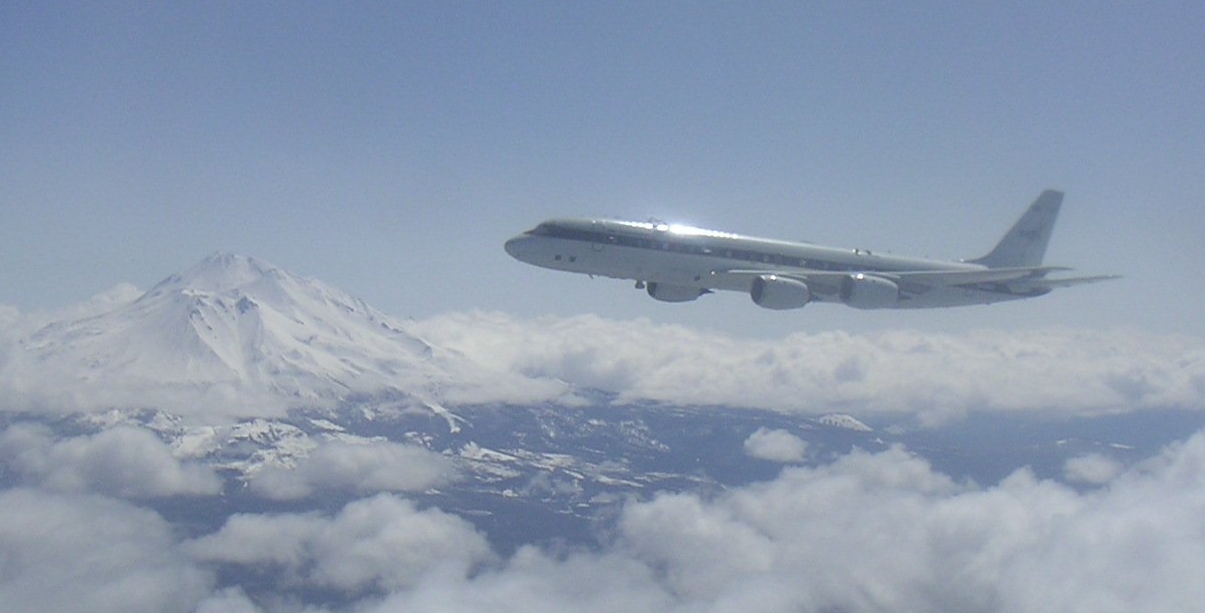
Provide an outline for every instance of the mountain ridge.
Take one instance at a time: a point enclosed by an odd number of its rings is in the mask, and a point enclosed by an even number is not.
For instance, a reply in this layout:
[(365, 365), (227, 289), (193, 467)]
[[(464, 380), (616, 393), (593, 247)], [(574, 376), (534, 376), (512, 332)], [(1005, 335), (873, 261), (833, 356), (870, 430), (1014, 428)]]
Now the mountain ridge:
[(184, 272), (170, 275), (132, 301), (96, 315), (48, 324), (17, 343), (17, 351), (0, 369), (0, 380), (18, 396), (40, 396), (41, 404), (75, 404), (94, 409), (109, 406), (157, 406), (175, 399), (188, 403), (278, 404), (284, 406), (327, 403), (352, 395), (369, 395), (383, 392), (408, 394), (429, 405), (437, 405), (442, 392), (463, 383), (501, 374), (484, 372), (475, 362), (455, 351), (436, 348), (408, 330), (405, 323), (379, 312), (360, 299), (315, 279), (299, 277), (262, 260), (219, 250)]

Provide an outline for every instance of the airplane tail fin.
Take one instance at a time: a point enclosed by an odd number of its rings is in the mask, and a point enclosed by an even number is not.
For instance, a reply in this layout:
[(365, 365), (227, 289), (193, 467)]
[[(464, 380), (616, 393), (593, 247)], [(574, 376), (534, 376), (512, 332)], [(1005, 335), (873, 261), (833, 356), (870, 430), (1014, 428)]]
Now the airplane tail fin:
[(1031, 205), (1022, 216), (987, 255), (969, 261), (992, 268), (1007, 267), (1036, 267), (1041, 265), (1063, 197), (1063, 193), (1055, 190), (1045, 190)]

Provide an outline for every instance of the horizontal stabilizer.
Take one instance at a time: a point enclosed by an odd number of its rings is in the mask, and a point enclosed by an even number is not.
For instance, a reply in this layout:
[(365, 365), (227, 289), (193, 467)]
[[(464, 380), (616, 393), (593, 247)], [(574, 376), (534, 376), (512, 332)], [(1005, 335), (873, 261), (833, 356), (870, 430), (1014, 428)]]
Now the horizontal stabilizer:
[(1123, 278), (1119, 275), (1099, 275), (1094, 276), (1071, 278), (1044, 278), (1035, 280), (1033, 285), (1040, 287), (1050, 288), (1067, 287)]

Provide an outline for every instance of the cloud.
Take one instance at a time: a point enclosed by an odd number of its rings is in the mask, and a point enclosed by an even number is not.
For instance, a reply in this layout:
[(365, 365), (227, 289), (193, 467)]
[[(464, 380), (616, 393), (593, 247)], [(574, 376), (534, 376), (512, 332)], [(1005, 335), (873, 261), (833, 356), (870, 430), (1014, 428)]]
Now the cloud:
[(0, 610), (12, 613), (52, 611), (66, 612), (188, 612), (211, 591), (213, 575), (195, 565), (176, 546), (171, 525), (153, 512), (119, 501), (90, 495), (62, 494), (17, 488), (0, 494)]
[(251, 310), (238, 297), (185, 291), (147, 294), (151, 298), (128, 303), (136, 289), (123, 286), (77, 307), (53, 314), (61, 319), (48, 320), (46, 315), (24, 316), (10, 307), (0, 307), (0, 410), (55, 414), (137, 407), (163, 408), (209, 422), (227, 422), (236, 417), (276, 417), (298, 406), (333, 408), (348, 397), (386, 393), (411, 397), (415, 405), (443, 403), (540, 402), (566, 394), (565, 383), (484, 367), (456, 352), (433, 347), (405, 331), (406, 324), (388, 318), (347, 297), (339, 298), (325, 288), (294, 279), (302, 288), (293, 294), (278, 288), (256, 298), (264, 303)]
[(23, 317), (17, 308), (7, 305), (0, 304), (0, 342), (11, 341), (16, 339), (21, 334), (21, 325)]
[(451, 459), (421, 447), (384, 441), (348, 441), (334, 439), (326, 441), (291, 468), (270, 466), (257, 473), (250, 483), (252, 491), (267, 498), (278, 500), (295, 500), (305, 498), (317, 490), (349, 491), (358, 494), (381, 492), (419, 491), (448, 482), (456, 475)]
[(261, 610), (250, 600), (242, 590), (236, 587), (219, 590), (199, 604), (196, 609), (196, 613), (257, 613)]
[(610, 552), (575, 552), (565, 556), (552, 555), (535, 547), (521, 547), (502, 567), (487, 570), (467, 579), (442, 575), (432, 576), (411, 589), (396, 591), (363, 610), (375, 613), (422, 611), (429, 613), (490, 613), (501, 611), (532, 613), (555, 613), (566, 611), (585, 613), (608, 613), (616, 611), (649, 612), (670, 612), (679, 610), (677, 599), (660, 585), (654, 569), (628, 555)]
[(173, 457), (168, 446), (146, 429), (128, 426), (119, 426), (94, 434), (55, 440), (46, 426), (19, 422), (0, 433), (0, 460), (26, 484), (64, 492), (97, 492), (119, 497), (136, 499), (185, 495), (210, 495), (220, 493), (222, 483), (212, 469), (197, 463), (183, 462)]
[(231, 516), (217, 532), (189, 542), (187, 549), (200, 561), (282, 569), (285, 584), (318, 586), (349, 592), (369, 590), (394, 590), (411, 588), (429, 575), (449, 574), (455, 577), (465, 577), (473, 567), (490, 559), (492, 555), (485, 539), (464, 520), (434, 508), (419, 511), (412, 502), (386, 494), (352, 502), (331, 518), (312, 513), (270, 515), (248, 514)]
[(86, 301), (61, 309), (23, 313), (16, 307), (0, 304), (0, 338), (7, 336), (14, 339), (31, 333), (52, 322), (59, 321), (84, 319), (106, 313), (136, 300), (143, 292), (131, 283), (120, 283), (112, 288), (91, 297)]
[[(654, 324), (646, 320), (618, 321), (591, 315), (519, 319), (499, 312), (450, 313), (405, 324), (407, 337), (431, 351), (420, 360), (423, 372), (391, 371), (376, 383), (394, 382), (421, 403), (452, 405), (462, 404), (576, 402), (575, 389), (613, 391), (621, 402), (658, 402), (680, 405), (747, 407), (816, 415), (832, 412), (902, 415), (925, 424), (941, 423), (975, 411), (1024, 411), (1083, 415), (1156, 408), (1205, 409), (1205, 344), (1200, 339), (1123, 330), (978, 331), (955, 335), (896, 330), (856, 334), (837, 331), (791, 334), (778, 339), (743, 339), (681, 326)], [(58, 346), (42, 347), (38, 355), (17, 340), (11, 324), (7, 342), (0, 332), (0, 407), (51, 413), (133, 406), (167, 407), (199, 419), (228, 421), (232, 416), (278, 416), (300, 400), (283, 391), (301, 383), (230, 380), (206, 382), (141, 380), (120, 364), (94, 365), (87, 351), (73, 352)], [(335, 374), (306, 381), (327, 390), (305, 402), (328, 402), (348, 388), (370, 391)], [(348, 364), (377, 370), (377, 358), (358, 362), (340, 357), (323, 360), (340, 374)], [(96, 312), (129, 297), (117, 290), (111, 298), (99, 298), (79, 312)], [(154, 373), (159, 365), (139, 352), (127, 357)], [(77, 343), (90, 339), (88, 326), (76, 321)], [(0, 312), (0, 320), (23, 317)]]
[[(1067, 480), (1095, 487), (1075, 489), (1020, 470), (995, 486), (956, 482), (900, 447), (880, 453), (853, 452), (824, 467), (786, 467), (775, 479), (708, 496), (670, 492), (631, 502), (599, 528), (608, 537), (598, 550), (522, 548), (508, 557), (499, 557), (467, 521), (386, 493), (349, 503), (336, 513), (238, 514), (214, 532), (181, 543), (173, 526), (150, 510), (94, 493), (134, 500), (217, 493), (221, 487), (213, 471), (176, 458), (150, 430), (125, 426), (57, 441), (45, 427), (19, 422), (0, 433), (0, 458), (8, 479), (29, 486), (0, 493), (0, 610), (255, 610), (260, 592), (281, 593), (283, 602), (314, 589), (346, 592), (360, 610), (493, 611), (500, 607), (528, 611), (851, 611), (912, 610), (1019, 611), (1196, 610), (1205, 597), (1198, 580), (1205, 569), (1205, 433), (1129, 469), (1097, 454), (1073, 458), (1063, 468)], [(1121, 331), (974, 332), (957, 336), (911, 332), (797, 334), (774, 340), (736, 339), (681, 327), (583, 317), (522, 320), (490, 313), (446, 314), (413, 325), (440, 353), (463, 355), (482, 367), (457, 393), (476, 402), (521, 397), (560, 401), (566, 385), (615, 391), (622, 401), (650, 400), (678, 404), (746, 406), (807, 413), (894, 413), (934, 423), (980, 409), (1082, 414), (1149, 408), (1201, 409), (1205, 395), (1205, 350), (1197, 340)], [(437, 486), (456, 474), (447, 459), (420, 448), (381, 441), (362, 445), (332, 439), (289, 472), (266, 469), (249, 482), (253, 492), (271, 499), (296, 501), (322, 493), (407, 492)], [(788, 431), (762, 429), (744, 441), (747, 454), (789, 463), (806, 456), (806, 446)], [(242, 576), (255, 576), (257, 585), (239, 585)]]
[(1111, 481), (1109, 487), (1084, 493), (1020, 470), (992, 488), (954, 482), (900, 447), (876, 454), (855, 452), (820, 468), (786, 468), (776, 480), (740, 488), (712, 500), (691, 494), (661, 494), (648, 501), (629, 503), (618, 520), (615, 539), (602, 551), (548, 552), (526, 547), (497, 567), (470, 577), (436, 577), (386, 598), (373, 611), (490, 611), (499, 609), (533, 611), (579, 610), (702, 611), (816, 611), (951, 610), (980, 612), (1057, 611), (1197, 610), (1205, 589), (1197, 579), (1205, 570), (1205, 529), (1199, 519), (1205, 512), (1205, 435), (1199, 435)]
[(656, 325), (644, 320), (614, 321), (591, 315), (522, 321), (500, 313), (451, 313), (415, 323), (414, 331), (433, 344), (456, 350), (493, 369), (569, 382), (577, 386), (618, 392), (622, 401), (650, 400), (678, 404), (743, 406), (815, 414), (833, 411), (907, 414), (932, 423), (980, 410), (1038, 411), (1083, 414), (1150, 408), (1205, 409), (1205, 345), (1197, 339), (1118, 330), (1094, 331), (1059, 329), (1027, 331), (979, 331), (955, 336), (899, 330), (855, 335), (837, 331), (794, 335), (772, 340), (739, 339), (679, 326)]
[(778, 429), (759, 428), (744, 441), (744, 449), (747, 454), (755, 458), (777, 462), (789, 463), (802, 461), (806, 451), (806, 442), (794, 435), (784, 430)]
[(4, 368), (9, 360), (18, 353), (20, 348), (17, 342), (28, 332), (25, 328), (25, 319), (15, 307), (0, 304), (0, 369)]
[(1106, 456), (1094, 453), (1072, 458), (1066, 461), (1064, 468), (1064, 476), (1070, 482), (1076, 482), (1097, 485), (1101, 485), (1109, 482), (1119, 474), (1122, 468), (1120, 463)]
[(1205, 594), (1199, 579), (1205, 569), (1205, 437), (1203, 432), (1107, 479), (1103, 487), (1078, 490), (1020, 470), (992, 487), (955, 481), (900, 446), (878, 453), (855, 451), (823, 467), (785, 467), (776, 478), (709, 496), (668, 492), (628, 503), (604, 529), (610, 535), (598, 549), (523, 547), (500, 558), (466, 520), (436, 508), (422, 509), (395, 494), (382, 494), (351, 502), (335, 513), (238, 513), (211, 533), (180, 542), (173, 527), (152, 511), (100, 496), (18, 489), (0, 492), (0, 608), (6, 611), (59, 610), (121, 611), (253, 610), (274, 602), (302, 609), (304, 594), (333, 589), (346, 596), (352, 609), (368, 611), (657, 611), (662, 612), (956, 610), (988, 613), (1022, 611), (1196, 611)]
[(63, 309), (42, 313), (33, 313), (31, 318), (43, 325), (52, 321), (74, 320), (92, 317), (106, 313), (137, 300), (144, 292), (132, 284), (128, 283), (120, 283), (112, 288), (91, 297), (85, 302)]

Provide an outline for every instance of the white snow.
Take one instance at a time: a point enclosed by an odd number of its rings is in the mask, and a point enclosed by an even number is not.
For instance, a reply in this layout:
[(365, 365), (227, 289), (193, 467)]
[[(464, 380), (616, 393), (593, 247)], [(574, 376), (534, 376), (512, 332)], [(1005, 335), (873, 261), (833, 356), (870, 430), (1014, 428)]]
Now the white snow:
[(0, 388), (9, 404), (47, 410), (105, 410), (112, 407), (154, 407), (189, 415), (273, 416), (292, 406), (331, 406), (348, 396), (396, 393), (444, 417), (451, 431), (458, 431), (458, 418), (440, 405), (441, 395), (490, 383), (513, 375), (488, 371), (460, 353), (436, 350), (406, 329), (409, 325), (380, 313), (362, 301), (317, 280), (300, 278), (258, 259), (217, 252), (184, 273), (171, 275), (132, 302), (126, 301), (98, 315), (52, 323), (18, 341), (0, 365)]
[(222, 443), (219, 431), (211, 426), (201, 426), (184, 432), (172, 441), (172, 449), (174, 457), (183, 458), (201, 458), (219, 450)]
[(423, 404), (425, 406), (445, 420), (448, 426), (450, 433), (454, 434), (460, 432), (460, 423), (465, 422), (462, 418), (454, 414), (444, 407), (437, 403), (428, 401)]
[(346, 432), (345, 428), (326, 419), (312, 418), (308, 421), (317, 428), (330, 432)]
[(864, 432), (871, 432), (872, 428), (852, 416), (845, 414), (832, 413), (822, 416), (818, 419), (819, 423), (832, 427), (842, 428)]

